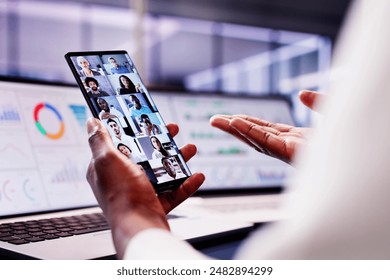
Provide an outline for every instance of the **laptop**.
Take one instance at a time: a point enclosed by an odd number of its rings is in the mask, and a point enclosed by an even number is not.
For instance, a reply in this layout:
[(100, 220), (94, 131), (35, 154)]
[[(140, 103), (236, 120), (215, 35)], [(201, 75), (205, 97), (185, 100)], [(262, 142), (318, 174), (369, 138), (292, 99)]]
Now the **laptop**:
[(294, 125), (291, 101), (283, 96), (259, 96), (187, 92), (155, 91), (151, 93), (166, 122), (175, 122), (180, 124), (180, 132), (176, 140), (178, 144), (193, 143), (197, 145), (198, 153), (188, 164), (193, 172), (203, 172), (206, 176), (206, 181), (195, 196), (178, 207), (177, 211), (205, 213), (205, 215), (222, 217), (234, 220), (256, 223), (263, 223), (282, 219), (288, 217), (281, 206), (290, 194), (285, 192), (288, 181), (294, 171), (290, 165), (274, 158), (261, 154), (236, 138), (209, 125), (209, 118), (216, 114), (245, 114), (273, 122)]
[[(111, 233), (85, 177), (91, 155), (88, 145), (85, 123), (90, 114), (80, 91), (76, 86), (47, 84), (39, 82), (1, 79), (0, 84), (0, 169), (0, 254), (1, 258), (66, 259), (95, 259), (115, 256), (115, 251), (111, 238)], [(180, 238), (188, 241), (251, 227), (251, 223), (239, 222), (230, 222), (201, 215), (201, 212), (188, 211), (184, 216), (184, 212), (171, 215), (169, 221), (172, 232)]]

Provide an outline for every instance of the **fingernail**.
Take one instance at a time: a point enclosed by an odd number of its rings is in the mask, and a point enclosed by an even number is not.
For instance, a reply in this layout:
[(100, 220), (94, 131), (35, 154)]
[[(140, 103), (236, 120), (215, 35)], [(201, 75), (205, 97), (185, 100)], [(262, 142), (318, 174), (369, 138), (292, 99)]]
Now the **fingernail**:
[(92, 117), (87, 120), (87, 128), (88, 136), (90, 136), (94, 134), (99, 130), (100, 126), (100, 125), (99, 121), (95, 118)]

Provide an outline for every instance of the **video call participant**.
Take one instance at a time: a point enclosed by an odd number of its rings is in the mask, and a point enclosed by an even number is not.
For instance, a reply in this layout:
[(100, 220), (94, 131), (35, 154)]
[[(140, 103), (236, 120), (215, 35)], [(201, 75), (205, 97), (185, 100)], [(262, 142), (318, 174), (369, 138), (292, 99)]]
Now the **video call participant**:
[(149, 136), (159, 134), (163, 133), (162, 132), (158, 125), (152, 123), (148, 115), (146, 114), (142, 114), (140, 117), (141, 121), (143, 124), (145, 132), (146, 135)]
[(115, 58), (113, 57), (109, 57), (108, 60), (112, 67), (110, 70), (111, 70), (111, 74), (120, 74), (129, 73), (130, 71), (123, 65), (118, 64)]
[(118, 126), (118, 122), (111, 118), (110, 117), (107, 121), (107, 125), (111, 128), (113, 135), (113, 137), (112, 138), (114, 143), (122, 142), (126, 143), (130, 143), (134, 142), (134, 139), (130, 136), (126, 135), (122, 130), (120, 126), (119, 124)]
[(151, 136), (150, 139), (150, 141), (154, 149), (153, 153), (152, 154), (152, 158), (155, 159), (171, 156), (169, 152), (162, 146), (162, 144), (159, 139), (155, 136)]
[(99, 117), (102, 121), (103, 119), (116, 118), (122, 118), (124, 117), (122, 113), (115, 108), (114, 106), (110, 106), (107, 101), (103, 98), (99, 98), (98, 97), (97, 102), (98, 105), (101, 110), (99, 114)]
[(78, 56), (76, 60), (77, 60), (78, 65), (82, 68), (79, 72), (79, 75), (82, 77), (88, 77), (97, 76), (101, 76), (101, 74), (98, 70), (90, 68), (90, 64), (89, 61), (82, 56)]
[(102, 90), (100, 90), (98, 81), (95, 79), (91, 77), (87, 77), (86, 79), (85, 77), (85, 84), (88, 88), (87, 91), (90, 97), (96, 97), (109, 96), (109, 95), (106, 91)]
[(166, 172), (167, 173), (164, 173), (158, 177), (158, 180), (160, 183), (177, 179), (186, 177), (186, 175), (182, 172), (177, 172), (171, 160), (171, 158), (165, 157), (164, 156), (161, 160), (161, 162)]
[(151, 108), (150, 110), (149, 106), (142, 104), (141, 103), (139, 99), (136, 95), (130, 95), (129, 100), (131, 101), (132, 105), (133, 106), (129, 108), (129, 112), (131, 116), (132, 117), (137, 121), (137, 125), (140, 125), (141, 120), (140, 119), (141, 115), (144, 114), (152, 113)]
[(120, 87), (119, 90), (119, 94), (128, 94), (140, 92), (140, 86), (139, 84), (135, 85), (134, 84), (131, 80), (130, 78), (125, 75), (121, 75), (119, 78), (119, 83)]
[(135, 162), (140, 162), (144, 160), (142, 158), (138, 156), (133, 154), (132, 150), (126, 145), (122, 143), (118, 143), (117, 145), (117, 149), (124, 155), (129, 159)]

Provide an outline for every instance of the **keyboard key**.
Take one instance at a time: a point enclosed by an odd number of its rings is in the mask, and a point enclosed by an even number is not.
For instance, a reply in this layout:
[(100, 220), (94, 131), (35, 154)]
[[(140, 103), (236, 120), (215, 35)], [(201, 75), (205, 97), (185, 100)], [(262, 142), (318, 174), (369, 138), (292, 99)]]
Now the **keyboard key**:
[(16, 239), (19, 239), (13, 236), (8, 236), (6, 237), (2, 237), (1, 236), (0, 241), (8, 242)]
[(61, 237), (68, 237), (74, 235), (66, 232), (58, 232), (60, 233), (56, 233), (55, 235)]
[(32, 236), (39, 236), (46, 235), (46, 233), (42, 231), (37, 231), (39, 232), (30, 232), (29, 234)]
[(76, 230), (68, 232), (75, 235), (77, 235), (89, 233), (100, 231), (103, 229), (99, 227), (95, 227), (97, 228), (91, 228), (80, 230)]
[(23, 239), (14, 239), (16, 240), (12, 240), (8, 241), (9, 243), (17, 245), (26, 244), (30, 242)]
[(33, 237), (25, 238), (25, 240), (31, 242), (36, 242), (43, 241), (46, 239), (38, 237), (34, 236), (36, 237)]
[(27, 234), (22, 234), (20, 235), (15, 235), (13, 236), (17, 238), (24, 239), (29, 237), (33, 237), (31, 235)]
[(57, 230), (56, 230), (44, 230), (45, 233), (50, 234), (56, 234), (61, 232)]
[(44, 230), (52, 230), (56, 228), (53, 226), (42, 226), (41, 229)]
[(42, 238), (49, 240), (59, 238), (59, 236), (48, 234), (40, 236)]
[(43, 230), (40, 228), (27, 228), (27, 231), (31, 233), (32, 232), (39, 232)]

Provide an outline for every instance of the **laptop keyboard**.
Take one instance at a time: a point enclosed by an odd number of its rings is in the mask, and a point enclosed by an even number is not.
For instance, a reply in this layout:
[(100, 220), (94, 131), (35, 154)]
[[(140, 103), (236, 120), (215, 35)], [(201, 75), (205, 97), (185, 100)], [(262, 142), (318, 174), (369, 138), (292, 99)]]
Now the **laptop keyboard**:
[(0, 224), (0, 241), (8, 242), (17, 245), (54, 239), (89, 233), (101, 231), (110, 229), (102, 213), (97, 213), (95, 214), (87, 214), (83, 215), (48, 219), (44, 219), (21, 222)]
[[(32, 242), (37, 242), (83, 234), (96, 232), (110, 229), (102, 213), (97, 213), (93, 214), (86, 214), (82, 215), (58, 218), (34, 220), (22, 222), (8, 223), (0, 224), (0, 241), (11, 243), (17, 245), (26, 244)], [(171, 215), (167, 215), (167, 219), (171, 219), (180, 218), (180, 216), (169, 214)]]

